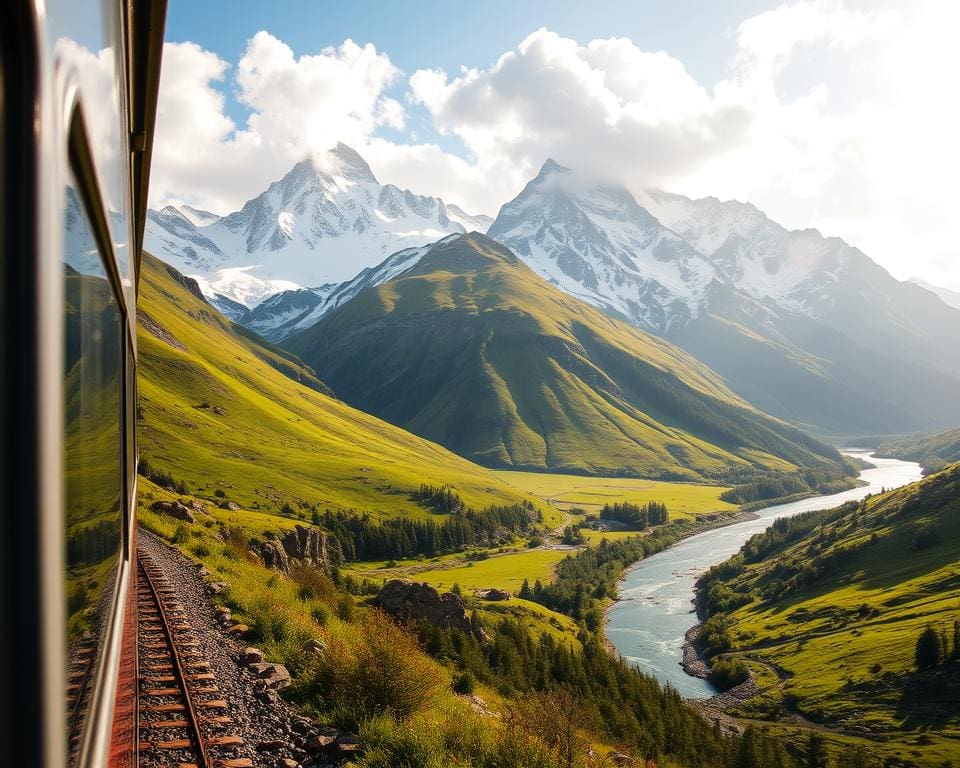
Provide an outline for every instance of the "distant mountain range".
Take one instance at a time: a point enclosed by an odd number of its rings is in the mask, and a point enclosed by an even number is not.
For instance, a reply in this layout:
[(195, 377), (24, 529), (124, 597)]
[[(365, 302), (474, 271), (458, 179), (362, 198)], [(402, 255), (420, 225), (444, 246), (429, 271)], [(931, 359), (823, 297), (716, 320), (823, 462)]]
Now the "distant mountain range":
[(441, 201), (379, 184), (362, 157), (342, 144), (323, 156), (302, 162), (236, 213), (222, 218), (184, 206), (149, 213), (147, 247), (179, 268), (196, 276), (205, 294), (226, 315), (276, 342), (306, 329), (361, 292), (412, 269), (433, 241), (468, 230), (487, 231), (551, 284), (613, 316), (678, 344), (718, 372), (734, 392), (762, 410), (825, 436), (902, 434), (960, 425), (960, 311), (913, 282), (899, 282), (857, 249), (813, 230), (787, 231), (750, 204), (688, 198), (655, 190), (638, 198), (622, 186), (600, 183), (550, 160), (492, 222)]
[(416, 264), (397, 276), (360, 291), (355, 298), (325, 313), (319, 322), (286, 340), (285, 346), (305, 360), (347, 402), (487, 466), (696, 480), (741, 478), (776, 472), (811, 470), (840, 477), (846, 470), (837, 451), (758, 411), (734, 395), (713, 372), (673, 345), (605, 314), (544, 281), (503, 245), (478, 233), (449, 237), (420, 251)]
[(421, 196), (389, 184), (380, 184), (365, 161), (353, 149), (341, 144), (323, 155), (303, 160), (261, 194), (247, 202), (242, 209), (221, 217), (186, 206), (168, 206), (148, 214), (145, 248), (182, 271), (195, 276), (208, 297), (221, 296), (251, 309), (276, 292), (335, 285), (356, 276), (363, 268), (376, 265), (388, 255), (405, 247), (424, 245), (448, 234), (489, 227), (490, 217), (469, 215), (457, 206), (448, 206), (438, 198)]
[(943, 302), (952, 307), (960, 309), (960, 292), (934, 285), (918, 277), (911, 277), (908, 281), (924, 288), (934, 293), (941, 298)]

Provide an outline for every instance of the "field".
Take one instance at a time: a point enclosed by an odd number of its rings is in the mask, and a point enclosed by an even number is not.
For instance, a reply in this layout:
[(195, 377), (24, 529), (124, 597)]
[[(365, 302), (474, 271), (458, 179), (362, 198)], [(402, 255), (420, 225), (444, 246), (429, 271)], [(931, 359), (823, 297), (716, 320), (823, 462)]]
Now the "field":
[(498, 478), (561, 509), (581, 508), (589, 512), (599, 512), (604, 504), (625, 501), (638, 504), (659, 500), (667, 505), (670, 518), (692, 519), (710, 513), (735, 510), (736, 506), (720, 500), (720, 495), (728, 488), (717, 486), (667, 482), (628, 478), (610, 478), (548, 473), (509, 471), (495, 471)]

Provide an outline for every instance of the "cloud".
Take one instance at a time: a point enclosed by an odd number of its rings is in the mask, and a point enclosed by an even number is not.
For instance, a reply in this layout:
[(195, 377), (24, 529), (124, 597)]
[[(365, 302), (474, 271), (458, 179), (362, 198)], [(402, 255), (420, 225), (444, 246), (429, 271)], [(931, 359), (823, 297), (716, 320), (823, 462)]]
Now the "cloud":
[(362, 148), (379, 126), (402, 128), (405, 114), (399, 102), (383, 94), (401, 74), (385, 54), (378, 53), (372, 45), (359, 46), (349, 39), (337, 48), (328, 48), (315, 55), (295, 57), (290, 47), (263, 30), (251, 39), (235, 70), (236, 99), (251, 111), (246, 125), (239, 127), (227, 115), (222, 87), (231, 69), (228, 62), (192, 43), (167, 43), (164, 47), (150, 202), (155, 206), (172, 201), (182, 201), (222, 213), (235, 210), (310, 153), (323, 151), (342, 141)]
[[(953, 150), (960, 126), (953, 76), (960, 64), (951, 33), (960, 23), (960, 10), (930, 1), (895, 12), (850, 10), (839, 0), (800, 0), (748, 18), (738, 26), (728, 68), (716, 83), (697, 82), (680, 60), (662, 51), (644, 51), (625, 37), (579, 42), (546, 29), (537, 30), (486, 68), (448, 72), (422, 68), (405, 77), (382, 51), (349, 40), (313, 55), (296, 56), (286, 44), (263, 31), (252, 38), (236, 67), (189, 42), (165, 46), (151, 202), (183, 201), (220, 212), (233, 211), (304, 157), (343, 140), (362, 153), (380, 179), (462, 205), (466, 210), (493, 214), (520, 190), (547, 157), (640, 190), (656, 186), (692, 195), (750, 200), (789, 227), (815, 226), (850, 240), (902, 278), (914, 270), (960, 287), (960, 267), (949, 202), (960, 170), (960, 154)], [(235, 125), (225, 108), (224, 92), (230, 92), (251, 114), (243, 125)]]

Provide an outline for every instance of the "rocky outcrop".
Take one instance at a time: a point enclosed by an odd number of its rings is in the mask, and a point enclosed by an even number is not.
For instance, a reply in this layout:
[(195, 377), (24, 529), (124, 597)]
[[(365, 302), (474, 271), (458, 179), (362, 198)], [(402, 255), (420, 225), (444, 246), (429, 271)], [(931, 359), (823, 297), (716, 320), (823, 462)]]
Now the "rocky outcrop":
[(495, 588), (490, 588), (476, 591), (476, 595), (482, 599), (489, 601), (504, 601), (509, 600), (511, 596), (509, 592), (507, 591)]
[(268, 567), (287, 572), (291, 566), (297, 564), (310, 565), (329, 573), (332, 566), (340, 561), (341, 557), (338, 541), (317, 528), (297, 525), (294, 530), (281, 532), (274, 538), (259, 542), (254, 545), (254, 549)]
[(471, 628), (463, 600), (457, 595), (450, 593), (441, 594), (429, 584), (398, 580), (388, 581), (371, 603), (395, 618), (416, 621), (426, 620), (442, 628), (456, 628), (469, 633)]
[(194, 515), (188, 507), (179, 501), (169, 501), (157, 500), (151, 506), (151, 510), (185, 522), (194, 523), (196, 522)]

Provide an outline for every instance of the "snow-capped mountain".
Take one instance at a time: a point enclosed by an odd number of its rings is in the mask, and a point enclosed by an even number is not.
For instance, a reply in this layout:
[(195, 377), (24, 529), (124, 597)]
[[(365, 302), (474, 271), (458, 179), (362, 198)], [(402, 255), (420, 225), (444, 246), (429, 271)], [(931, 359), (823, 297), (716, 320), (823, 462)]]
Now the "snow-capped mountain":
[(467, 213), (461, 208), (454, 204), (447, 204), (446, 207), (449, 218), (461, 224), (467, 232), (476, 231), (485, 234), (494, 220), (493, 218), (484, 214), (472, 215)]
[(762, 409), (826, 434), (865, 434), (946, 426), (960, 421), (960, 408), (951, 392), (960, 391), (960, 314), (918, 286), (898, 281), (859, 250), (839, 239), (825, 237), (815, 230), (788, 231), (751, 205), (708, 198), (699, 200), (653, 191), (638, 200), (626, 188), (597, 183), (550, 160), (515, 199), (504, 205), (487, 233), (513, 250), (539, 274), (567, 292), (680, 344), (727, 378), (734, 389)]
[(689, 322), (699, 312), (716, 271), (695, 247), (659, 222), (622, 187), (590, 183), (549, 159), (534, 180), (529, 182), (517, 198), (503, 206), (487, 234), (512, 249), (541, 276), (571, 294), (603, 308), (621, 314), (645, 330), (663, 333)]
[(283, 291), (343, 282), (400, 249), (425, 245), (451, 233), (484, 227), (484, 217), (471, 217), (455, 206), (452, 213), (440, 198), (421, 196), (389, 184), (380, 184), (362, 157), (342, 143), (324, 155), (304, 160), (237, 211), (221, 217), (194, 208), (169, 206), (149, 213), (145, 242), (146, 249), (185, 273), (199, 278), (206, 295), (220, 293), (251, 308), (268, 296)]
[(934, 285), (918, 277), (913, 277), (906, 281), (920, 286), (936, 294), (945, 303), (953, 308), (960, 309), (960, 292)]

